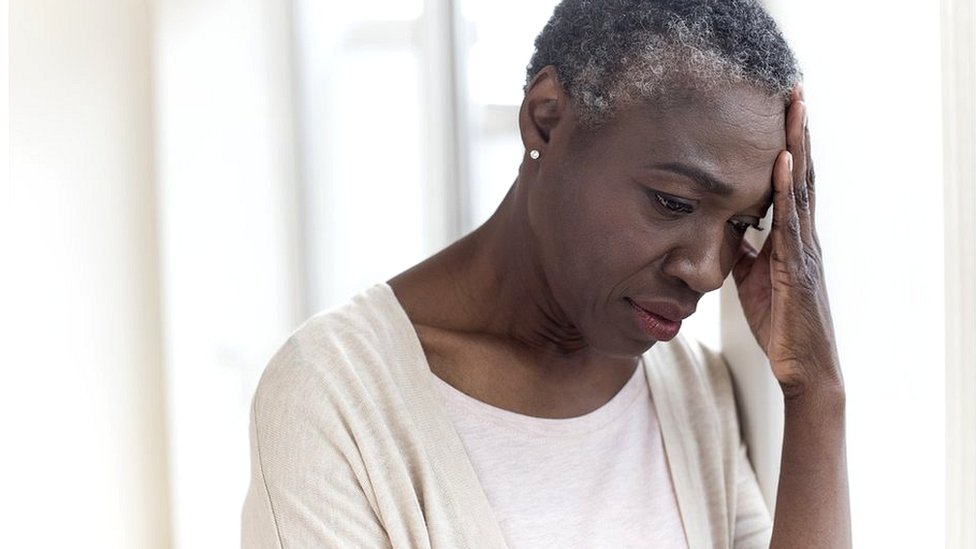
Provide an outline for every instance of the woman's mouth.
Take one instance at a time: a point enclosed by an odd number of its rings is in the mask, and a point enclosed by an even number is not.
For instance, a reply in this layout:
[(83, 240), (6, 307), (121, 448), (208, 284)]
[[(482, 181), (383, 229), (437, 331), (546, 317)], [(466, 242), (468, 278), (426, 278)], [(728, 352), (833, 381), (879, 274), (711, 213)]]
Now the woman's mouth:
[(677, 316), (675, 312), (654, 312), (643, 307), (627, 297), (627, 300), (635, 311), (635, 315), (638, 325), (643, 332), (655, 341), (667, 341), (672, 339), (677, 335), (681, 325), (681, 319), (673, 320), (661, 315), (666, 314)]

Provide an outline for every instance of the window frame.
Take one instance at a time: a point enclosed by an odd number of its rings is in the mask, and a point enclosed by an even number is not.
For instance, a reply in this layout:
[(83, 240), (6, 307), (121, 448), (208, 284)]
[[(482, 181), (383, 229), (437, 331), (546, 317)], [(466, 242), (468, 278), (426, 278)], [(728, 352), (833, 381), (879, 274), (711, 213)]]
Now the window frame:
[(976, 547), (976, 491), (976, 39), (976, 0), (942, 0), (943, 109), (945, 196), (946, 367), (946, 530), (948, 547)]

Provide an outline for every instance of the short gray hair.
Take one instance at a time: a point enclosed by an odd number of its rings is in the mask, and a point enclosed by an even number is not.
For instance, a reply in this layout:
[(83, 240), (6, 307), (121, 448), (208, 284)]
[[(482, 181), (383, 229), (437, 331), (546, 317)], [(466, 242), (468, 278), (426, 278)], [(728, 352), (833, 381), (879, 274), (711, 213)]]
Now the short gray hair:
[(788, 99), (791, 90), (802, 78), (798, 63), (775, 22), (757, 0), (563, 0), (535, 42), (535, 50), (527, 70), (527, 85), (543, 67), (553, 65), (564, 90), (575, 100), (580, 125), (594, 128), (609, 119), (618, 108), (643, 100), (665, 100), (679, 88), (707, 91), (738, 83), (750, 84), (772, 96)]

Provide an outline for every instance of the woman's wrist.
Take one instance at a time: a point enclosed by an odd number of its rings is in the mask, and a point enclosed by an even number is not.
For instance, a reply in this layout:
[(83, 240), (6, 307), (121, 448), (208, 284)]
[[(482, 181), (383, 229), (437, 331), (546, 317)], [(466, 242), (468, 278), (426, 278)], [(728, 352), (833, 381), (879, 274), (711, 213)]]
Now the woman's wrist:
[(785, 410), (788, 415), (803, 412), (810, 412), (832, 416), (843, 415), (846, 407), (846, 390), (838, 368), (834, 368), (835, 374), (826, 375), (824, 379), (786, 386), (782, 386), (784, 396)]

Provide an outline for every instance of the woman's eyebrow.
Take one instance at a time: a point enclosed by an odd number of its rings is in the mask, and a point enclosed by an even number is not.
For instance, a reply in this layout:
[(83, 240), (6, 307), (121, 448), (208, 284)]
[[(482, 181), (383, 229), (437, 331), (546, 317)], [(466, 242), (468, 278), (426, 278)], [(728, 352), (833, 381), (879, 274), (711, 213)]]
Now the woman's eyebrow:
[(731, 185), (722, 181), (705, 171), (699, 168), (678, 162), (667, 162), (653, 165), (653, 169), (669, 171), (685, 176), (701, 186), (708, 192), (722, 196), (731, 196), (734, 192), (734, 187)]

